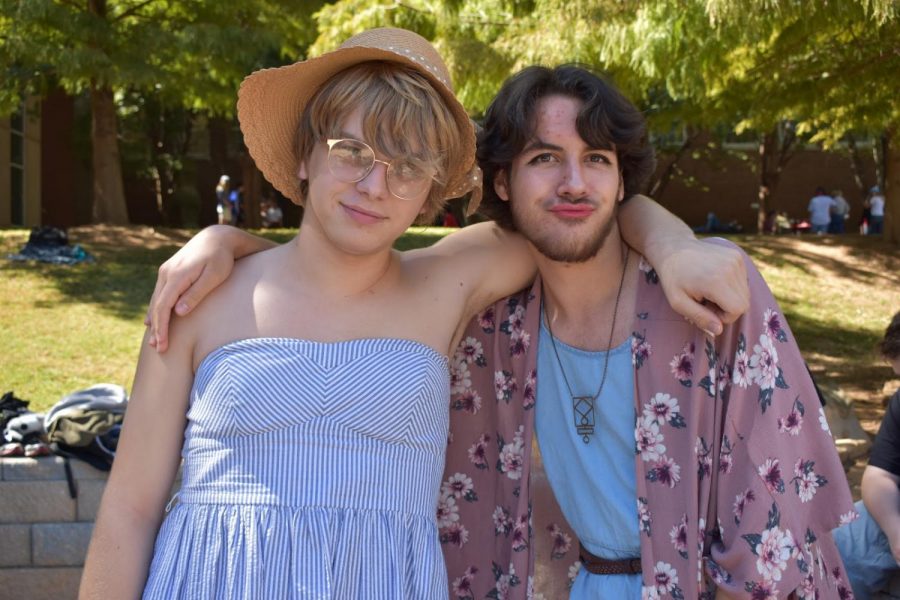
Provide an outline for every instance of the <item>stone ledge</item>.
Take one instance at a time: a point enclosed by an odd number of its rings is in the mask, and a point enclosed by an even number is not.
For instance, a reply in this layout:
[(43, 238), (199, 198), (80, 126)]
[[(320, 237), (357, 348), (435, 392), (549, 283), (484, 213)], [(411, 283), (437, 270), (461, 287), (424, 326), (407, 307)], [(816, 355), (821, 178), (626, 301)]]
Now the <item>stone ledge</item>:
[[(66, 480), (64, 464), (65, 458), (57, 456), (51, 456), (38, 458), (10, 457), (0, 459), (0, 480), (7, 481), (62, 480)], [(69, 459), (73, 475), (76, 480), (104, 480), (108, 478), (108, 472), (97, 469), (79, 459)]]
[(14, 525), (0, 525), (0, 567), (14, 567), (29, 566), (31, 563), (31, 526), (28, 524), (18, 524)]
[(74, 521), (76, 516), (76, 501), (70, 497), (67, 481), (5, 481), (0, 484), (0, 523), (33, 523)]
[(840, 459), (845, 470), (854, 464), (858, 459), (863, 457), (868, 454), (872, 444), (870, 440), (866, 439), (840, 438), (835, 440), (835, 445)]
[(93, 523), (48, 523), (32, 525), (32, 561), (34, 566), (82, 566), (84, 562), (93, 529)]
[(81, 576), (81, 568), (64, 567), (62, 568), (18, 568), (0, 569), (0, 588), (3, 598), (30, 600), (76, 600)]

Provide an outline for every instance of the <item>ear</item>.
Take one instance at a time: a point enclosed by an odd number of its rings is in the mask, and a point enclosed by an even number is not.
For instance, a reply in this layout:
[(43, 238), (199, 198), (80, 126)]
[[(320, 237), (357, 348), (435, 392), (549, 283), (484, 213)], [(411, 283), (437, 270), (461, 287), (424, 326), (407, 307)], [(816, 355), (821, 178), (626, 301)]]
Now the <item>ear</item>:
[(624, 200), (624, 180), (620, 171), (619, 178), (619, 182), (617, 196), (617, 202), (620, 203)]
[(308, 171), (305, 159), (304, 161), (301, 161), (297, 174), (300, 180), (308, 180)]
[(500, 199), (509, 202), (509, 192), (508, 175), (507, 170), (501, 170), (495, 175), (493, 187), (495, 192)]

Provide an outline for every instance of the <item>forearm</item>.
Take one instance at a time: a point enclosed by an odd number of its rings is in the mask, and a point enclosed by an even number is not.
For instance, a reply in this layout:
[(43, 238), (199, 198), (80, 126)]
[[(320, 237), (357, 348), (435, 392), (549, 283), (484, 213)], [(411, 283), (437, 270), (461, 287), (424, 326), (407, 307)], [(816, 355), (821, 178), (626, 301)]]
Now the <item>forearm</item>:
[(79, 592), (79, 600), (114, 598), (128, 599), (141, 597), (148, 573), (158, 522), (144, 518), (132, 511), (125, 510), (120, 507), (108, 510), (103, 506), (94, 529), (85, 564)]
[(866, 508), (878, 524), (889, 540), (900, 536), (900, 490), (896, 476), (880, 468), (869, 466), (864, 473), (862, 483), (862, 498)]
[(681, 220), (656, 202), (646, 196), (636, 195), (620, 206), (618, 217), (618, 223), (623, 237), (628, 244), (648, 259), (653, 266), (659, 268), (665, 257), (670, 255), (676, 244), (694, 240), (695, 236), (688, 226)]
[(276, 243), (270, 240), (254, 235), (235, 227), (228, 225), (213, 225), (204, 229), (196, 235), (194, 239), (207, 238), (214, 240), (219, 245), (229, 250), (236, 259), (275, 247)]

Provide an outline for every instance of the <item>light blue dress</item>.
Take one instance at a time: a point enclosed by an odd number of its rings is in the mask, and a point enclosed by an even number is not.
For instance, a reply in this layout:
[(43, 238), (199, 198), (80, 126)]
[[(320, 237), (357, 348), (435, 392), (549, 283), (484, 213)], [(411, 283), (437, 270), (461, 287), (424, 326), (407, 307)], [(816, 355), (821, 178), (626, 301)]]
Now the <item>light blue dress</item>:
[[(574, 426), (574, 411), (569, 390), (563, 378), (545, 323), (542, 318), (538, 350), (538, 369), (535, 423), (541, 456), (550, 485), (565, 517), (587, 550), (597, 556), (613, 560), (640, 557), (640, 547), (635, 468), (634, 414), (634, 388), (630, 340), (611, 350), (605, 384), (601, 395), (595, 403), (595, 430), (588, 443), (584, 443)], [(641, 598), (641, 575), (592, 575), (581, 568), (570, 590), (570, 600), (637, 600)], [(569, 382), (575, 394), (592, 395), (597, 391), (602, 375), (605, 352), (589, 352), (555, 341)]]
[(284, 338), (255, 338), (230, 343), (210, 353), (198, 368), (191, 396), (183, 453), (183, 485), (158, 534), (144, 599), (264, 598), (269, 599), (447, 599), (447, 579), (436, 526), (436, 511), (448, 431), (449, 374), (446, 358), (420, 342), (396, 339), (369, 339), (324, 343)]

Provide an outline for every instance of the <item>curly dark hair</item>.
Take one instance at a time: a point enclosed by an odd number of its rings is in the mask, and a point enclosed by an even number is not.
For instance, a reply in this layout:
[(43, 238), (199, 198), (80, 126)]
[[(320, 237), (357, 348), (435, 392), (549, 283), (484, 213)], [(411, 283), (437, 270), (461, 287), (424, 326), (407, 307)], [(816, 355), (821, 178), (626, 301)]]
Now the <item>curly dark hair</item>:
[(611, 84), (588, 69), (578, 65), (563, 65), (555, 68), (537, 66), (527, 67), (506, 81), (486, 112), (482, 129), (478, 136), (477, 159), (484, 175), (484, 198), (479, 211), (506, 229), (514, 230), (509, 204), (498, 197), (494, 189), (494, 180), (498, 173), (508, 171), (513, 160), (532, 139), (536, 125), (536, 106), (542, 98), (552, 95), (566, 96), (580, 100), (583, 104), (576, 121), (576, 127), (582, 139), (594, 148), (609, 148), (615, 150), (623, 179), (626, 199), (639, 191), (655, 168), (654, 148), (648, 142), (645, 119), (640, 111)]
[(897, 312), (893, 317), (885, 332), (884, 337), (879, 344), (879, 350), (884, 357), (892, 360), (900, 357), (900, 312)]

